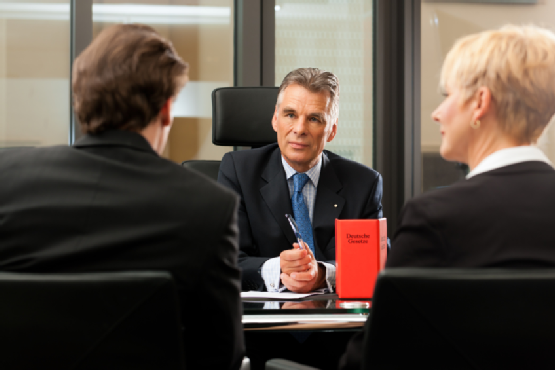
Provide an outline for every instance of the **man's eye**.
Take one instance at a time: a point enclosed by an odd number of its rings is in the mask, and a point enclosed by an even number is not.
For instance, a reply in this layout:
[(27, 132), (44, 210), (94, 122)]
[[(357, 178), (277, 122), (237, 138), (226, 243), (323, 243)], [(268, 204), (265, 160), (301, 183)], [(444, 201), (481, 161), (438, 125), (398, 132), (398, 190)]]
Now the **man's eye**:
[(289, 113), (285, 116), (289, 118), (294, 118), (294, 114), (293, 113)]
[(310, 120), (312, 122), (320, 122), (320, 120), (316, 117), (311, 117)]

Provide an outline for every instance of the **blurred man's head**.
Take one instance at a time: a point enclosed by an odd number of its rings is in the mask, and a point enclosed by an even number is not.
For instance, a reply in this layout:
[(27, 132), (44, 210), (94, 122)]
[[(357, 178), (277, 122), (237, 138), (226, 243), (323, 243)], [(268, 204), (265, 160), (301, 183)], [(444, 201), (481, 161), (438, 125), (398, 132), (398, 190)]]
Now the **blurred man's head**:
[(150, 124), (160, 121), (166, 128), (162, 139), (164, 147), (172, 120), (170, 112), (171, 104), (187, 80), (188, 65), (177, 54), (170, 41), (163, 38), (151, 27), (138, 24), (119, 24), (110, 27), (101, 32), (85, 50), (76, 58), (73, 68), (72, 84), (74, 108), (84, 133), (95, 134), (114, 129), (138, 132), (142, 133)]
[(336, 134), (339, 109), (339, 83), (337, 77), (330, 72), (322, 71), (316, 68), (299, 68), (289, 73), (284, 79), (280, 87), (275, 111), (272, 122), (273, 127), (277, 134), (278, 143), (283, 157), (289, 165), (298, 172), (305, 172), (317, 163), (326, 143), (332, 141)]

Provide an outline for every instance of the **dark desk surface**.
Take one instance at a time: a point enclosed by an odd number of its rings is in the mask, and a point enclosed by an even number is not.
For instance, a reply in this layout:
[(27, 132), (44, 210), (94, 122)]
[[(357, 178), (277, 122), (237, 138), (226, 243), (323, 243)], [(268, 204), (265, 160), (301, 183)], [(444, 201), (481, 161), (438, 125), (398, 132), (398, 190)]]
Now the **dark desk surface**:
[(243, 300), (243, 325), (245, 330), (262, 330), (266, 331), (285, 330), (357, 330), (363, 326), (370, 312), (371, 300), (339, 300), (336, 294), (326, 294), (306, 298), (299, 301), (266, 301), (253, 299)]

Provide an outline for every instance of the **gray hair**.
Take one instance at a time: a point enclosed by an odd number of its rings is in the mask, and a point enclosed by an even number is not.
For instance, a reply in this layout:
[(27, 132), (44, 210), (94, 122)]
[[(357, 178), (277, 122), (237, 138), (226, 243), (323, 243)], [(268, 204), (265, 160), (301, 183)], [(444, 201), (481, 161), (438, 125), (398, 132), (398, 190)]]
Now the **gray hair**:
[(337, 120), (339, 113), (339, 83), (338, 79), (333, 73), (321, 70), (317, 68), (298, 68), (288, 73), (283, 80), (280, 86), (276, 105), (279, 107), (283, 98), (283, 94), (286, 88), (291, 85), (298, 85), (305, 88), (312, 93), (328, 92), (330, 96), (330, 106), (328, 114), (330, 122), (335, 123)]

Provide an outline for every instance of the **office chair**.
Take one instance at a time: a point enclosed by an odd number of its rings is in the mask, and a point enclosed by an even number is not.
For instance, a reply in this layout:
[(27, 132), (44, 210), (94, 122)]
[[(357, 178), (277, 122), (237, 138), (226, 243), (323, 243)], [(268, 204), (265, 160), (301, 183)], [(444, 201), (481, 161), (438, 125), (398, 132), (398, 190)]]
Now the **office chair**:
[(371, 315), (366, 325), (369, 334), (365, 339), (363, 369), (389, 369), (425, 367), (429, 369), (489, 369), (526, 368), (535, 369), (555, 366), (555, 322), (553, 315), (555, 308), (555, 270), (547, 269), (523, 270), (474, 269), (470, 270), (450, 269), (386, 269), (379, 275), (375, 290)]
[(199, 172), (205, 175), (214, 180), (217, 180), (220, 165), (221, 161), (217, 160), (187, 160), (182, 163), (182, 166)]
[[(362, 369), (396, 369), (415, 368), (438, 369), (502, 369), (527, 368), (531, 369), (550, 368), (555, 366), (555, 323), (553, 319), (555, 305), (555, 269), (519, 270), (487, 269), (414, 269), (388, 268), (379, 274), (374, 293), (371, 313), (365, 325), (364, 351)], [(278, 370), (293, 369), (301, 370), (298, 364), (282, 361), (272, 360), (267, 363), (266, 369)]]
[(8, 370), (29, 369), (184, 369), (183, 341), (176, 288), (170, 274), (163, 272), (120, 272), (114, 273), (60, 274), (34, 274), (0, 273), (0, 368)]
[[(246, 146), (254, 148), (277, 142), (277, 136), (271, 124), (278, 93), (278, 87), (226, 87), (215, 89), (212, 93), (212, 142), (219, 146), (232, 146), (236, 149), (240, 146)], [(182, 163), (184, 167), (192, 168), (216, 180), (220, 161), (190, 160)]]
[(212, 140), (215, 145), (226, 146), (249, 146), (254, 148), (277, 142), (277, 136), (271, 125), (278, 94), (278, 87), (227, 87), (215, 89), (212, 93)]

